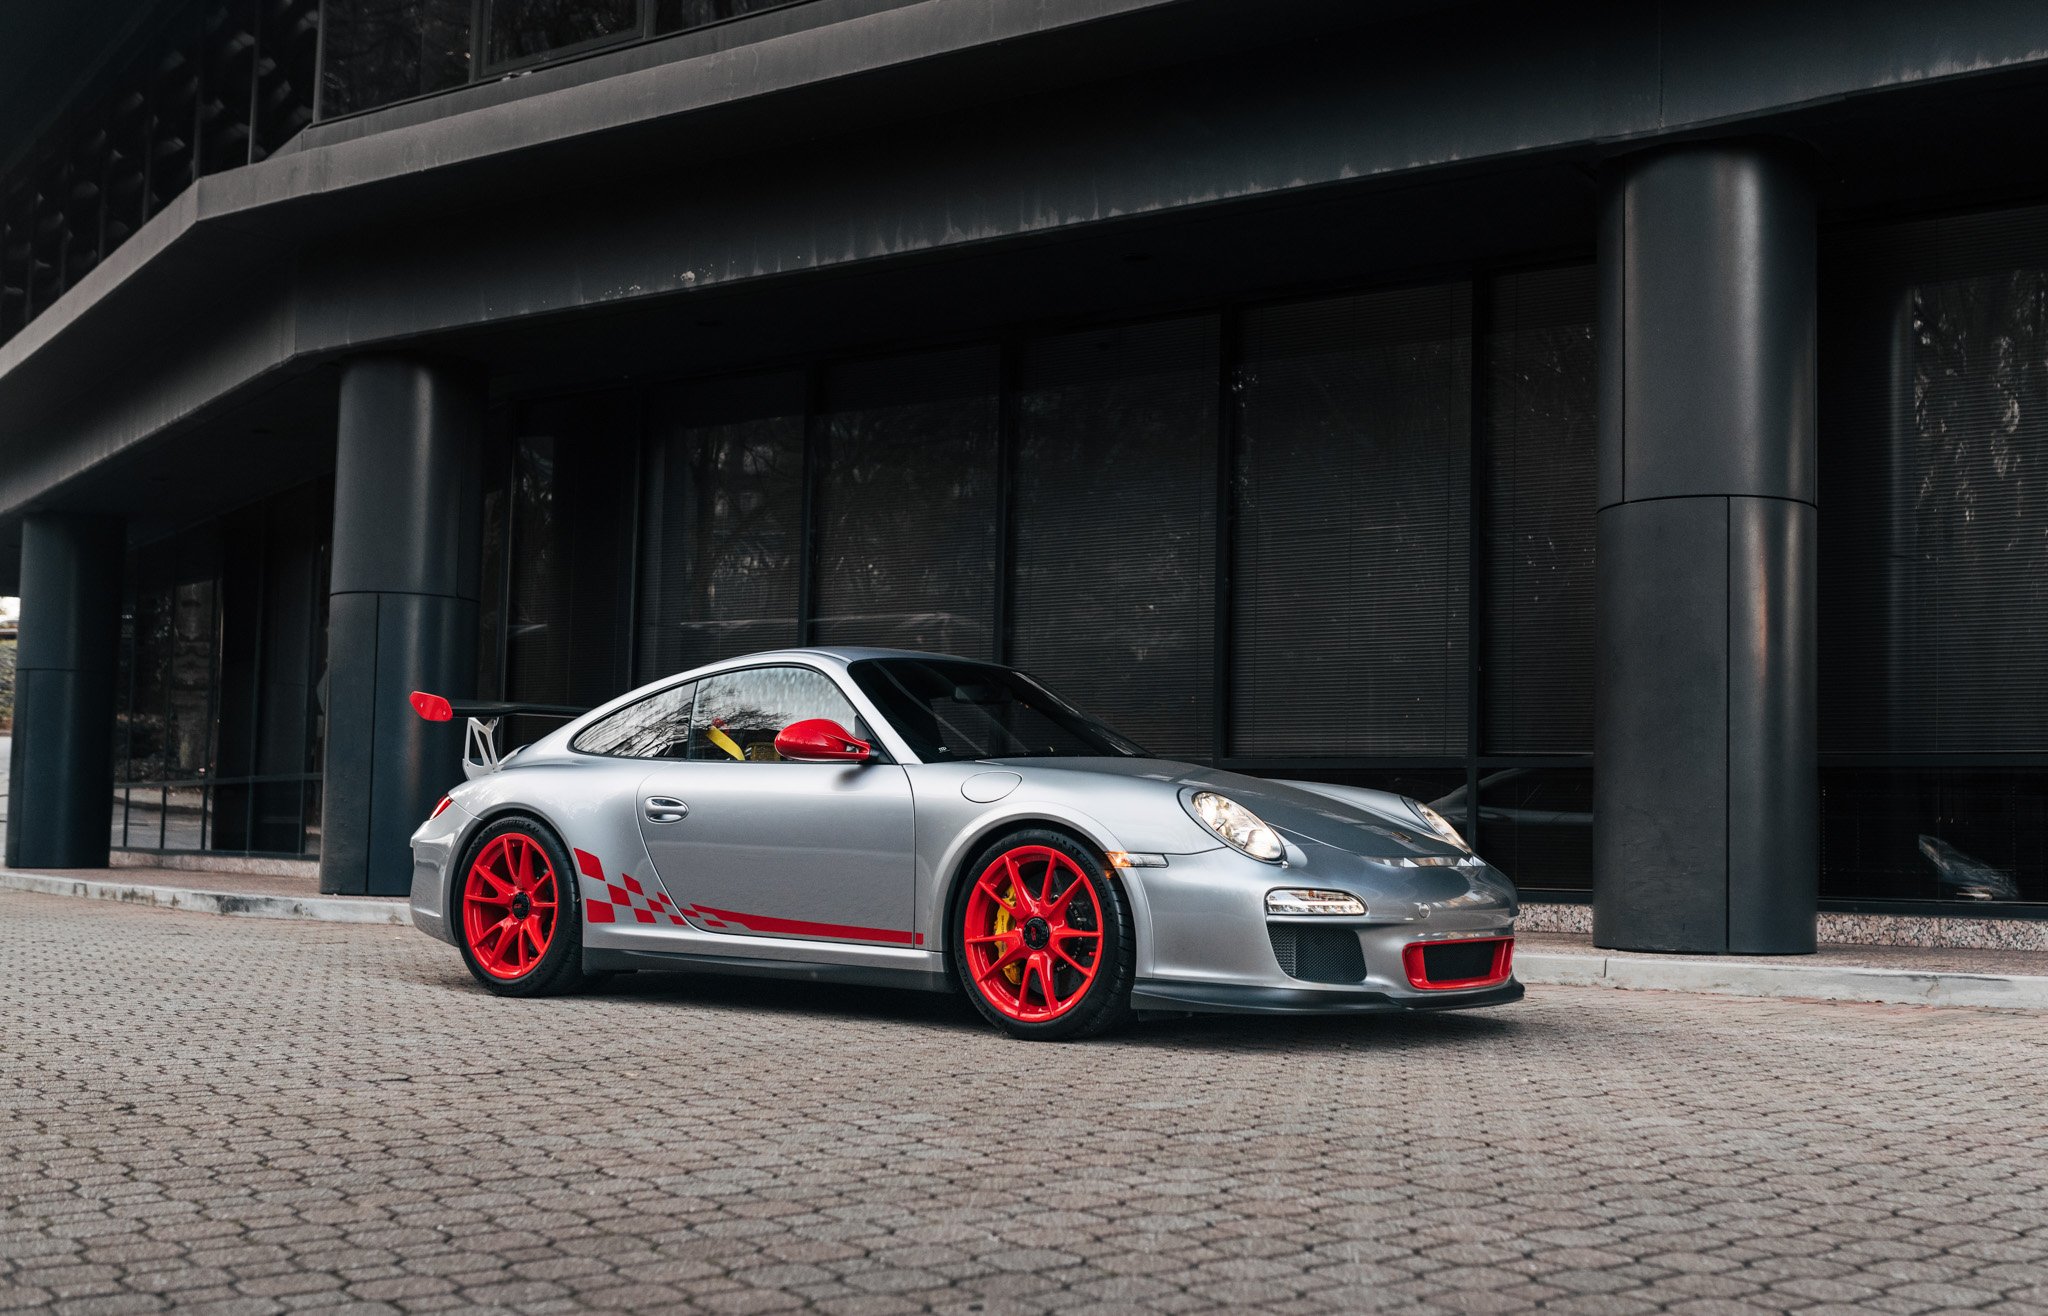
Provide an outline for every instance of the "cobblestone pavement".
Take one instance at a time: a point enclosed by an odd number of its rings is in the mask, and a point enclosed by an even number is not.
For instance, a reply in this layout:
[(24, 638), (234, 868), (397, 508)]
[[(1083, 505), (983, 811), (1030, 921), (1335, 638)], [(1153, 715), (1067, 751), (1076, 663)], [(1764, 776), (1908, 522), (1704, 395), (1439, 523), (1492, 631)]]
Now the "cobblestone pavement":
[(1444, 1310), (2048, 1310), (2048, 1026), (2036, 1015), (1553, 989), (1491, 1014), (1363, 1021), (1218, 1020), (1147, 1026), (1107, 1043), (1041, 1047), (1002, 1040), (946, 999), (759, 983), (638, 976), (592, 998), (503, 1002), (473, 987), (453, 952), (408, 929), (231, 920), (32, 895), (0, 894), (0, 1308), (285, 1310), (345, 1303), (361, 1309), (978, 1311), (1099, 1309)]

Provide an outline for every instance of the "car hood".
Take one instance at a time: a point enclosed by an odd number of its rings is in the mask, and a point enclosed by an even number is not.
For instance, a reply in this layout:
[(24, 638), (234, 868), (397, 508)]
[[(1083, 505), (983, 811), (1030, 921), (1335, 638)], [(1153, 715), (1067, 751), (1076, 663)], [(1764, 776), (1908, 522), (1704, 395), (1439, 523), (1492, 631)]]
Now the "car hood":
[[(1174, 761), (1130, 758), (1024, 759), (994, 760), (1028, 778), (1038, 772), (1082, 773), (1154, 781), (1177, 794), (1181, 789), (1206, 790), (1226, 795), (1256, 813), (1263, 821), (1300, 845), (1323, 845), (1369, 857), (1449, 856), (1463, 853), (1436, 834), (1397, 794), (1334, 785), (1266, 779)], [(1113, 828), (1117, 820), (1105, 819)]]

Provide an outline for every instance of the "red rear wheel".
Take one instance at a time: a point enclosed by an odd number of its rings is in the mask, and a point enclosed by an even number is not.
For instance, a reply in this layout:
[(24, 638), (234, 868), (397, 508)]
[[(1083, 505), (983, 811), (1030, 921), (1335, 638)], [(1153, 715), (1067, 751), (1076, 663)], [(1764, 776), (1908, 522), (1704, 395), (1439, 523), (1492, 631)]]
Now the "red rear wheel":
[(581, 900), (566, 848), (552, 830), (530, 817), (512, 816), (488, 823), (471, 841), (452, 882), (451, 903), (460, 910), (455, 922), (464, 959), (474, 977), (491, 991), (506, 996), (533, 997), (575, 990), (594, 980), (583, 972)]
[(560, 890), (553, 864), (540, 844), (524, 832), (507, 832), (488, 841), (473, 858), (464, 887), (464, 933), (477, 965), (490, 977), (510, 981), (529, 975), (545, 957), (558, 925)]
[(1128, 987), (1128, 916), (1106, 873), (1090, 852), (1055, 833), (1027, 832), (1006, 839), (979, 858), (959, 908), (959, 961), (962, 977), (983, 1012), (1018, 1036), (1049, 1038), (1078, 1036), (1097, 1031), (1119, 1016)]

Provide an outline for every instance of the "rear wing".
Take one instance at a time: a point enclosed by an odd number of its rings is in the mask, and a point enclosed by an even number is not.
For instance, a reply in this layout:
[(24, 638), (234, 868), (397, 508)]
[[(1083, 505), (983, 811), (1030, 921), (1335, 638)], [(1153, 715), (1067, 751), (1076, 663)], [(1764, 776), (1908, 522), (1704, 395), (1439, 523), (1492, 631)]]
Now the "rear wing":
[(459, 713), (467, 719), (463, 766), (466, 778), (472, 779), (497, 771), (502, 762), (495, 737), (502, 718), (514, 715), (534, 716), (567, 720), (589, 711), (580, 707), (488, 701), (460, 701), (417, 690), (408, 697), (412, 708), (422, 719), (432, 722), (447, 722)]

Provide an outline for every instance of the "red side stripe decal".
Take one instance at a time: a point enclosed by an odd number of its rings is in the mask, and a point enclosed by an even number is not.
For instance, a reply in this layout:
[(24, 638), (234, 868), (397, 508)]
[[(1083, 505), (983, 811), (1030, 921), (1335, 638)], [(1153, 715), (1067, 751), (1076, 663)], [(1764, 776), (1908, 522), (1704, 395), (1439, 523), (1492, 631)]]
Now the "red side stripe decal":
[(634, 921), (648, 925), (664, 919), (671, 924), (684, 927), (691, 920), (706, 928), (722, 930), (729, 925), (768, 935), (858, 940), (921, 946), (924, 934), (912, 931), (815, 922), (744, 913), (694, 905), (687, 907), (688, 921), (664, 892), (648, 893), (636, 879), (621, 872), (617, 885), (607, 880), (601, 860), (588, 852), (578, 849), (573, 851), (580, 873), (589, 880), (584, 889), (587, 921), (594, 923), (618, 923), (622, 913), (629, 913)]
[(688, 913), (709, 925), (718, 920), (734, 924), (753, 932), (775, 935), (853, 939), (908, 945), (921, 943), (922, 935), (912, 931), (833, 924), (744, 913), (696, 905), (688, 906)]
[(614, 923), (622, 921), (622, 911), (641, 924), (653, 924), (663, 917), (674, 926), (687, 926), (686, 922), (661, 893), (650, 898), (637, 880), (626, 874), (620, 874), (620, 886), (606, 880), (602, 863), (591, 853), (578, 849), (573, 852), (583, 878), (582, 887), (587, 921), (591, 923)]

